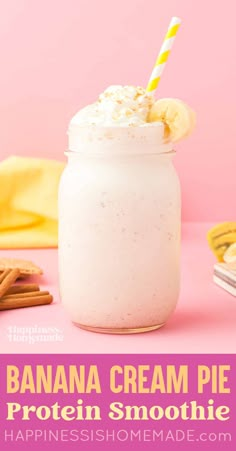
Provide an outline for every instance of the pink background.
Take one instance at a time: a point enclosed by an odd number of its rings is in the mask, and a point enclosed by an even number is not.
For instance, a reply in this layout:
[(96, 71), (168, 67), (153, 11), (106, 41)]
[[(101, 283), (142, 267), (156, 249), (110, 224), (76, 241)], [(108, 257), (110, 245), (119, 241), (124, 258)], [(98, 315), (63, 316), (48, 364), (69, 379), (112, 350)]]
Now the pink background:
[(0, 50), (1, 60), (0, 85), (0, 157), (4, 158), (11, 154), (48, 157), (62, 159), (66, 143), (66, 130), (69, 119), (80, 107), (94, 100), (107, 85), (116, 83), (145, 85), (151, 70), (171, 16), (176, 15), (182, 17), (183, 23), (159, 88), (158, 96), (181, 97), (196, 109), (198, 116), (198, 125), (195, 134), (187, 141), (179, 144), (176, 165), (180, 174), (183, 190), (183, 220), (188, 221), (212, 221), (236, 219), (232, 201), (235, 197), (235, 144), (236, 66), (235, 62), (236, 42), (234, 35), (236, 6), (234, 0), (226, 0), (222, 3), (215, 0), (196, 1), (190, 0), (101, 0), (97, 1), (79, 0), (0, 0)]

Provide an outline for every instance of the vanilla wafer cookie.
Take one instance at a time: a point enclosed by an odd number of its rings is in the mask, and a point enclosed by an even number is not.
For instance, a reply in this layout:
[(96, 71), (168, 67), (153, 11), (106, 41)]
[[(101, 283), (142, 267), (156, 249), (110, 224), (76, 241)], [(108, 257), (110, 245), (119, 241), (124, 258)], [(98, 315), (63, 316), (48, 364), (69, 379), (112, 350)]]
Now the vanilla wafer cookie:
[(17, 268), (21, 271), (19, 277), (25, 277), (31, 275), (38, 275), (43, 274), (43, 270), (32, 262), (27, 260), (11, 258), (0, 258), (0, 272), (2, 272), (6, 270), (7, 269), (13, 269)]

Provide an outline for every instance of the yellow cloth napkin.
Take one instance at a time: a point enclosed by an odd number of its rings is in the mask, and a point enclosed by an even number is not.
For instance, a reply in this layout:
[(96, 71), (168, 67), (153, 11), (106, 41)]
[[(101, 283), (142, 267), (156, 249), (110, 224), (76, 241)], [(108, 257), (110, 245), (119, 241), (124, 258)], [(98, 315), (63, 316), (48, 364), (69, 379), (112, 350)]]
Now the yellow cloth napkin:
[(4, 249), (9, 248), (33, 248), (56, 247), (58, 242), (57, 230), (58, 222), (57, 202), (58, 186), (59, 181), (64, 165), (63, 163), (51, 160), (34, 158), (26, 158), (13, 156), (0, 163), (0, 248)]

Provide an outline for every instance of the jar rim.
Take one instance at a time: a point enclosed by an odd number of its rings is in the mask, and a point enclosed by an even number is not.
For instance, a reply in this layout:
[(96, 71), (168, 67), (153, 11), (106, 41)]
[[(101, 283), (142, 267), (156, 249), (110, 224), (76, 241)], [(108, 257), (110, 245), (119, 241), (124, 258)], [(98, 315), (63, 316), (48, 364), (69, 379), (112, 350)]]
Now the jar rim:
[(107, 156), (113, 157), (114, 156), (128, 156), (126, 157), (145, 156), (172, 156), (176, 154), (176, 150), (173, 149), (168, 151), (160, 152), (155, 152), (149, 153), (151, 152), (134, 153), (130, 153), (118, 152), (114, 153), (104, 152), (89, 152), (91, 151), (85, 152), (74, 151), (67, 149), (64, 153), (65, 156), (86, 156), (92, 156), (96, 157)]

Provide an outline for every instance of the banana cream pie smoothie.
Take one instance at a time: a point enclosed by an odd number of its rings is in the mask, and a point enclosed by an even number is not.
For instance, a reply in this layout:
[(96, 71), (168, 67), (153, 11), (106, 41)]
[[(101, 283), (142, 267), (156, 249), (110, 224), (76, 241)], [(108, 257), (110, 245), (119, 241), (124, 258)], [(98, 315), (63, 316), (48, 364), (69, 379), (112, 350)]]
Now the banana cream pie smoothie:
[(178, 299), (180, 274), (180, 190), (178, 178), (172, 162), (174, 156), (173, 143), (188, 135), (192, 130), (194, 123), (194, 113), (186, 104), (177, 99), (156, 99), (142, 87), (126, 86), (111, 86), (103, 92), (95, 103), (84, 108), (72, 118), (69, 127), (68, 163), (61, 179), (59, 194), (59, 257), (60, 289), (62, 302), (73, 322), (80, 327), (97, 332), (120, 333), (132, 333), (148, 331), (162, 327), (174, 310)]
[(59, 191), (59, 258), (60, 288), (62, 301), (72, 320), (79, 327), (96, 332), (113, 333), (133, 333), (149, 331), (161, 327), (174, 311), (178, 298), (180, 274), (180, 191), (178, 178), (172, 163), (174, 154), (173, 143), (187, 136), (193, 129), (195, 118), (193, 111), (181, 100), (171, 98), (155, 100), (154, 95), (181, 21), (173, 16), (146, 89), (133, 86), (110, 86), (101, 94), (96, 102), (84, 108), (73, 117), (69, 126), (68, 164), (62, 176)]

